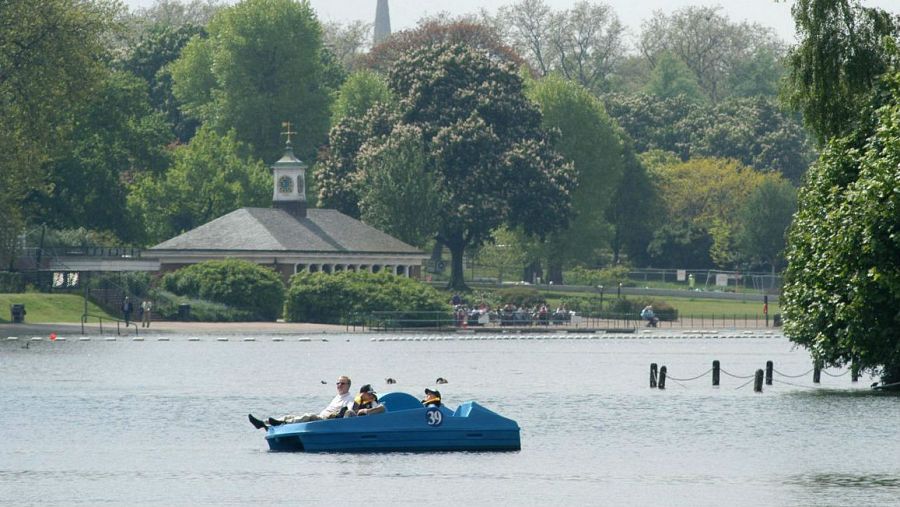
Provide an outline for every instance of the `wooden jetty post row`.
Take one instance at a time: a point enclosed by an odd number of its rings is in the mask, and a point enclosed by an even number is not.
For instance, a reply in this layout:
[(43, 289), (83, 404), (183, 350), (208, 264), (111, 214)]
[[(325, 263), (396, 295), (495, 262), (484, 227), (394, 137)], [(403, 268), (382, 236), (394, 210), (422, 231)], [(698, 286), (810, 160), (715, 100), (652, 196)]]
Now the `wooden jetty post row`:
[(855, 383), (856, 382), (858, 381), (859, 377), (859, 366), (858, 364), (855, 360), (851, 365), (851, 381)]
[(813, 383), (819, 384), (820, 382), (822, 366), (822, 360), (815, 360), (814, 364), (813, 377)]
[(763, 389), (763, 377), (764, 373), (762, 369), (757, 369), (755, 373), (754, 384), (754, 392), (762, 393)]
[(765, 385), (773, 385), (773, 372), (774, 366), (772, 360), (766, 362), (765, 377)]
[(662, 366), (661, 366), (659, 371), (658, 388), (662, 390), (665, 389), (665, 384), (667, 371), (667, 367), (664, 365)]
[(720, 360), (714, 360), (712, 364), (712, 386), (719, 386), (720, 382)]
[(657, 386), (657, 364), (655, 363), (651, 363), (650, 368), (650, 388), (656, 388)]

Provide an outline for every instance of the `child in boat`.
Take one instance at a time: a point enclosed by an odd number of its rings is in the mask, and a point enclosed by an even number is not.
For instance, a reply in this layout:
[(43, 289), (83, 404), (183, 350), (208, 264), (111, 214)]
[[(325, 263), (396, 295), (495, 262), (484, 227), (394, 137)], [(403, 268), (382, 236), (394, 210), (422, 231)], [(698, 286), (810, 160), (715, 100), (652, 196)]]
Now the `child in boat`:
[(441, 406), (441, 395), (439, 391), (426, 388), (425, 390), (426, 398), (421, 401), (425, 407), (433, 406), (437, 407)]
[(353, 405), (346, 410), (343, 417), (349, 417), (371, 415), (381, 413), (385, 411), (385, 407), (379, 403), (376, 393), (368, 383), (360, 388), (359, 394), (355, 397)]

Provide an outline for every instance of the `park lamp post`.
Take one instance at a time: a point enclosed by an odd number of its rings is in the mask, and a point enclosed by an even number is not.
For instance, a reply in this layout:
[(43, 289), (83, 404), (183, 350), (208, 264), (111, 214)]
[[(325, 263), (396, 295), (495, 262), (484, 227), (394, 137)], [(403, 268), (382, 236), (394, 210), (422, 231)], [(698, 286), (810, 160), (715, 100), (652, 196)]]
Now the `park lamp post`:
[(618, 283), (617, 292), (617, 298), (620, 299), (621, 299), (621, 295), (622, 283), (620, 282)]
[(597, 287), (600, 293), (600, 299), (599, 312), (601, 319), (602, 317), (603, 302), (604, 290), (604, 286), (602, 285), (598, 285)]

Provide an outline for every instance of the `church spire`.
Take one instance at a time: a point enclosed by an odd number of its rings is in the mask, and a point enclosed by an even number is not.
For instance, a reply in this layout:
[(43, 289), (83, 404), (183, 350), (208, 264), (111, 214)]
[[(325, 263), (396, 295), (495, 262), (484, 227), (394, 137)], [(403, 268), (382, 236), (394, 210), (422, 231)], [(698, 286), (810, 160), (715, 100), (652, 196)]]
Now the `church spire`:
[(390, 15), (389, 13), (388, 0), (378, 0), (377, 5), (374, 29), (374, 45), (377, 45), (391, 35)]

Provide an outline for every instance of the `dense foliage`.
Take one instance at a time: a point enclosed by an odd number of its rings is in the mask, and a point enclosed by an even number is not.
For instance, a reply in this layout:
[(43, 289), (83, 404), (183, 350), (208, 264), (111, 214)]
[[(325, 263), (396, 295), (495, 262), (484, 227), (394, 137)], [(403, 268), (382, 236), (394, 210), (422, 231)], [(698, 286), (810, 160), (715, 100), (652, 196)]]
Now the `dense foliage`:
[(165, 289), (178, 295), (217, 302), (248, 311), (248, 320), (264, 320), (273, 321), (281, 316), (285, 297), (285, 287), (279, 275), (272, 270), (252, 262), (234, 259), (208, 261), (188, 266), (163, 276), (161, 285)]
[(373, 273), (346, 271), (332, 274), (320, 273), (298, 273), (291, 278), (285, 305), (285, 319), (289, 321), (339, 324), (353, 322), (374, 312), (399, 312), (393, 318), (404, 318), (411, 321), (421, 312), (448, 312), (449, 308), (437, 291), (430, 287), (414, 280), (385, 273)]
[[(900, 106), (895, 99), (894, 103), (877, 110), (877, 129), (857, 150), (859, 138), (854, 136), (836, 139), (828, 143), (821, 158), (808, 175), (807, 184), (800, 193), (800, 205), (790, 237), (788, 276), (782, 304), (786, 320), (785, 329), (793, 341), (807, 346), (815, 357), (829, 364), (839, 365), (855, 362), (861, 367), (881, 372), (887, 381), (900, 381), (900, 221)], [(890, 94), (900, 99), (900, 72), (890, 76)]]
[[(435, 197), (429, 204), (434, 211), (436, 220), (432, 227), (433, 236), (450, 250), (452, 257), (450, 286), (463, 288), (462, 259), (465, 248), (479, 245), (489, 239), (493, 229), (504, 223), (520, 228), (528, 235), (543, 235), (565, 226), (570, 214), (570, 195), (576, 182), (571, 168), (553, 148), (541, 126), (541, 113), (524, 95), (522, 79), (509, 67), (492, 61), (488, 55), (461, 44), (451, 45), (441, 43), (415, 48), (404, 53), (391, 69), (388, 81), (395, 96), (401, 98), (396, 116), (371, 109), (366, 119), (357, 122), (351, 119), (332, 130), (330, 150), (323, 156), (320, 200), (325, 204), (351, 207), (374, 188), (353, 184), (364, 180), (359, 173), (358, 157), (393, 137), (408, 137), (414, 128), (421, 140), (425, 165)], [(410, 192), (410, 188), (395, 188), (391, 192)], [(328, 191), (331, 182), (340, 192)]]

